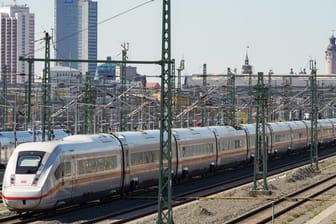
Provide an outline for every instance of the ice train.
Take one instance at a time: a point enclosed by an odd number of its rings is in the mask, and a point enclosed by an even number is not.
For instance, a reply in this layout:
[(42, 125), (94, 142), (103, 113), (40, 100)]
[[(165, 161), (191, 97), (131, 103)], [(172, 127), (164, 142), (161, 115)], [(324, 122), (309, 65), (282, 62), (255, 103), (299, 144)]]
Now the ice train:
[[(2, 197), (4, 204), (8, 209), (19, 212), (38, 210), (46, 210), (70, 203), (79, 203), (87, 200), (100, 199), (117, 192), (126, 192), (135, 188), (156, 184), (159, 177), (160, 141), (160, 130), (149, 130), (140, 132), (122, 132), (110, 134), (86, 135), (75, 135), (66, 137), (59, 141), (26, 143), (20, 145), (15, 149), (8, 162), (3, 180)], [(196, 174), (207, 174), (213, 172), (220, 166), (228, 166), (234, 163), (248, 161), (254, 156), (256, 128), (252, 123), (236, 129), (229, 126), (219, 126), (172, 129), (172, 173), (174, 180), (180, 180)], [(266, 123), (266, 132), (269, 155), (302, 149), (310, 147), (311, 121), (293, 121), (287, 122)], [(336, 119), (323, 119), (318, 121), (318, 140), (320, 145), (335, 143), (336, 135)]]

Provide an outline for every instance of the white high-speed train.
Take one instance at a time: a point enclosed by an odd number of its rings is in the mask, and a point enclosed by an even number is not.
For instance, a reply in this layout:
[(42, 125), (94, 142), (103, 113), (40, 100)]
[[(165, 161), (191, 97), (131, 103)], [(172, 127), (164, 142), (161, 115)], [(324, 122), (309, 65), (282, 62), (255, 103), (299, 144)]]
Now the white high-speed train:
[[(125, 192), (140, 187), (156, 184), (159, 176), (160, 142), (160, 130), (149, 130), (140, 132), (123, 132), (111, 134), (87, 135), (77, 135), (66, 137), (60, 141), (27, 143), (21, 144), (16, 148), (8, 162), (3, 180), (2, 197), (4, 204), (8, 209), (19, 212), (51, 209), (67, 203), (77, 203), (94, 199), (101, 199), (115, 192)], [(238, 129), (228, 126), (219, 126), (173, 129), (172, 144), (172, 174), (175, 180), (182, 179), (195, 174), (205, 174), (213, 172), (220, 166), (228, 166), (234, 163), (248, 161), (254, 156), (256, 128), (254, 124), (243, 125)], [(310, 139), (311, 125), (310, 121), (266, 123), (266, 131), (268, 149), (270, 155), (307, 148), (310, 146)], [(318, 120), (318, 140), (320, 145), (334, 143), (336, 136), (336, 119)]]

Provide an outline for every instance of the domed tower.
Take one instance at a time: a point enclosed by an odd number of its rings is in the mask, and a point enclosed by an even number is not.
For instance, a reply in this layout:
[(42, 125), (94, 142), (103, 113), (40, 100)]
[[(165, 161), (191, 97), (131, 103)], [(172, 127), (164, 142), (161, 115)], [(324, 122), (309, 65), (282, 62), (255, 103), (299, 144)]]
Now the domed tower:
[(328, 46), (326, 52), (325, 50), (326, 68), (326, 74), (336, 74), (336, 45), (335, 41), (336, 39), (333, 34), (329, 39), (330, 41), (329, 45)]

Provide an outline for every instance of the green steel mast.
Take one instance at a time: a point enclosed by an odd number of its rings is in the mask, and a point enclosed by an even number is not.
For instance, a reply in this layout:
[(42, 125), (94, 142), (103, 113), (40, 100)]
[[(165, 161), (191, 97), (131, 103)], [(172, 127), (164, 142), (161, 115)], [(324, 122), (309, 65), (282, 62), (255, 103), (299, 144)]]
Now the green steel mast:
[[(203, 76), (202, 74), (203, 78), (203, 97), (205, 97), (207, 93), (207, 68), (206, 64), (203, 64)], [(207, 120), (206, 111), (206, 100), (203, 101), (202, 116), (202, 125), (203, 127), (206, 126), (205, 124)]]
[(83, 124), (83, 128), (82, 133), (85, 134), (91, 134), (94, 132), (94, 128), (93, 128), (95, 124), (93, 124), (94, 120), (95, 104), (96, 104), (95, 100), (96, 98), (95, 89), (92, 84), (92, 80), (89, 73), (87, 71), (85, 78), (85, 84), (83, 90), (84, 94), (83, 99), (83, 108), (84, 113)]
[(273, 72), (271, 71), (269, 71), (268, 76), (268, 84), (267, 101), (267, 111), (266, 120), (267, 122), (271, 122), (272, 120), (273, 107), (272, 98), (272, 76)]
[[(266, 139), (265, 124), (265, 110), (267, 102), (267, 98), (266, 94), (267, 88), (264, 84), (264, 77), (262, 72), (258, 72), (258, 82), (256, 88), (257, 113), (256, 118), (256, 139), (254, 161), (254, 176), (253, 191), (268, 191), (267, 178), (267, 162), (268, 152)], [(259, 182), (259, 179), (263, 180)]]
[(161, 72), (161, 90), (160, 111), (161, 109), (160, 118), (160, 162), (159, 169), (160, 173), (159, 177), (158, 202), (158, 217), (157, 224), (168, 223), (173, 223), (172, 204), (172, 151), (171, 136), (172, 132), (171, 128), (172, 124), (171, 107), (172, 103), (171, 88), (172, 77), (171, 76), (171, 27), (171, 7), (170, 0), (163, 0), (162, 23), (162, 39)]
[(317, 93), (317, 86), (316, 75), (317, 71), (316, 66), (316, 61), (314, 61), (310, 60), (311, 78), (310, 76), (311, 82), (311, 165), (312, 169), (316, 172), (319, 172), (318, 159), (318, 142), (317, 123), (318, 114)]
[(253, 113), (252, 106), (252, 91), (253, 93), (252, 88), (252, 71), (250, 71), (248, 75), (249, 80), (248, 83), (249, 90), (248, 91), (250, 97), (249, 98), (249, 104), (247, 114), (248, 112), (247, 117), (247, 122), (248, 124), (252, 123), (252, 111)]
[(44, 68), (42, 80), (42, 141), (45, 141), (46, 128), (47, 126), (48, 140), (51, 140), (51, 119), (50, 121), (51, 110), (50, 105), (51, 107), (50, 96), (50, 42), (51, 38), (47, 32), (45, 34), (45, 51)]
[(7, 82), (7, 67), (5, 64), (2, 69), (3, 77), (2, 76), (3, 84), (3, 94), (2, 99), (4, 103), (4, 107), (2, 111), (2, 129), (5, 130), (5, 127), (8, 122), (7, 107), (7, 97), (8, 93)]
[[(177, 114), (180, 114), (182, 112), (181, 105), (181, 92), (182, 88), (181, 83), (181, 73), (184, 69), (184, 60), (183, 58), (180, 62), (180, 64), (179, 68), (177, 68), (178, 73), (177, 86)], [(181, 116), (179, 120), (180, 122), (180, 128), (184, 127), (183, 126), (183, 117)]]
[(227, 84), (228, 97), (229, 111), (228, 120), (228, 124), (235, 127), (236, 125), (237, 127), (235, 108), (235, 74), (231, 72), (230, 68), (229, 67), (227, 71), (228, 75)]
[(288, 80), (286, 79), (285, 78), (284, 91), (284, 97), (283, 101), (284, 107), (284, 119), (285, 121), (289, 121), (289, 99), (290, 85)]
[(119, 131), (125, 131), (127, 130), (127, 126), (126, 113), (127, 113), (126, 108), (127, 105), (126, 104), (127, 97), (125, 91), (126, 93), (126, 80), (127, 82), (126, 75), (126, 67), (127, 53), (129, 45), (125, 43), (123, 44), (122, 45), (122, 55), (121, 82), (121, 96), (120, 101), (121, 99), (120, 112), (120, 122)]

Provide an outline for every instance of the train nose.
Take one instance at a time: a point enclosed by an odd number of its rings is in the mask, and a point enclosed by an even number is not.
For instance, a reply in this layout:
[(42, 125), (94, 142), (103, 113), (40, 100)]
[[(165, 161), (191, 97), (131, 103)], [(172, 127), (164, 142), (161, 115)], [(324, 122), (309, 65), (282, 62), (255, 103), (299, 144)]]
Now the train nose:
[(2, 194), (2, 198), (5, 205), (9, 210), (13, 210), (17, 211), (19, 210), (23, 211), (32, 210), (36, 209), (40, 203), (41, 199), (41, 190), (39, 187), (17, 186), (12, 186), (10, 187), (4, 188)]

